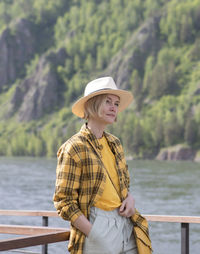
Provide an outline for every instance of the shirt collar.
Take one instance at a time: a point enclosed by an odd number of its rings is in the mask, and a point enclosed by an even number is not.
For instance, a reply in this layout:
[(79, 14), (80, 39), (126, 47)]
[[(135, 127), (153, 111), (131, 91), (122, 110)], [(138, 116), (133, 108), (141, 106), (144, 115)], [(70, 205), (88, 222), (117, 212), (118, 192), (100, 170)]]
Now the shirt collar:
[(96, 148), (100, 149), (100, 144), (99, 146), (98, 140), (94, 134), (93, 134), (89, 128), (88, 127), (86, 122), (81, 128), (80, 133), (81, 131), (81, 134), (85, 136), (85, 138), (91, 142), (91, 143), (95, 145)]
[[(88, 127), (86, 122), (81, 128), (80, 132), (83, 134), (85, 135), (83, 136), (87, 136), (90, 140), (98, 143), (98, 139), (96, 137), (91, 131)], [(108, 133), (104, 131), (103, 134), (109, 142), (113, 143), (115, 139)]]
[[(88, 127), (86, 122), (81, 128), (80, 133), (81, 131), (81, 135), (82, 133), (86, 138), (87, 139), (94, 144), (96, 148), (101, 150), (101, 146), (98, 141), (98, 140), (94, 134), (93, 134), (89, 128)], [(113, 147), (113, 144), (115, 141), (114, 137), (108, 133), (104, 131), (103, 134), (106, 138), (108, 142), (108, 145), (110, 142), (110, 146)]]
[[(87, 126), (87, 123), (85, 123), (81, 128), (80, 133), (88, 140), (91, 145), (95, 148), (101, 158), (101, 153), (102, 147), (99, 143), (97, 138), (96, 137)], [(103, 133), (103, 134), (106, 138), (108, 142), (108, 146), (109, 145), (111, 150), (116, 157), (117, 158), (121, 159), (121, 156), (118, 150), (117, 146), (118, 146), (116, 142), (116, 137), (106, 132)]]

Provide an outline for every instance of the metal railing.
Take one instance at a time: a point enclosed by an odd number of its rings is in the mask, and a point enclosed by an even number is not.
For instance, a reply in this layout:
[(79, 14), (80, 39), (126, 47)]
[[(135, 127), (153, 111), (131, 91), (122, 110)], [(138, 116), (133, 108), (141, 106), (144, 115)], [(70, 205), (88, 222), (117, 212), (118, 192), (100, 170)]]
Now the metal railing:
[[(38, 216), (42, 217), (42, 227), (25, 226), (11, 225), (0, 225), (0, 233), (22, 235), (30, 235), (28, 236), (13, 239), (5, 240), (0, 241), (0, 251), (2, 251), (27, 247), (38, 245), (42, 245), (42, 254), (48, 254), (48, 243), (52, 243), (61, 241), (65, 241), (69, 240), (70, 231), (63, 228), (54, 228), (48, 227), (48, 221), (49, 217), (58, 217), (57, 213), (53, 211), (29, 211), (7, 210), (0, 210), (0, 216)], [(181, 254), (189, 254), (189, 223), (200, 223), (200, 217), (192, 216), (177, 216), (155, 215), (142, 215), (150, 222), (162, 222), (181, 223)]]

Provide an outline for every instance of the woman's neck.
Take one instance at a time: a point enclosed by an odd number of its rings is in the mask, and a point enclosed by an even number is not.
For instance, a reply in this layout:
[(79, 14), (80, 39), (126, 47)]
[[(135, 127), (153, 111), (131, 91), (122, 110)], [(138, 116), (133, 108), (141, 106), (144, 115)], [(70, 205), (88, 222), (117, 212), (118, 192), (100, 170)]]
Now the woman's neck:
[(91, 131), (96, 137), (97, 138), (99, 139), (100, 138), (103, 136), (103, 133), (106, 126), (104, 124), (100, 124), (99, 122), (92, 120), (88, 120), (88, 124), (87, 125), (88, 127)]

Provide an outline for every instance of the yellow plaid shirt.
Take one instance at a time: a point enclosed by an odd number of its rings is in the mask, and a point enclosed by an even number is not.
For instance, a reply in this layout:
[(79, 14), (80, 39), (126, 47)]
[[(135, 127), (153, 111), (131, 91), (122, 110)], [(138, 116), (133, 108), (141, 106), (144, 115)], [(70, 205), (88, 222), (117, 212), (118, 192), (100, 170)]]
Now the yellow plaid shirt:
[[(80, 131), (64, 143), (57, 152), (58, 159), (56, 173), (56, 186), (53, 200), (58, 213), (63, 219), (71, 221), (72, 223), (82, 214), (89, 218), (90, 212), (90, 208), (95, 205), (95, 204), (102, 194), (104, 189), (106, 178), (105, 168), (101, 159), (101, 147), (97, 139), (85, 125), (83, 125)], [(120, 141), (114, 136), (105, 132), (104, 134), (113, 153), (116, 159), (116, 169), (118, 174), (121, 193), (121, 200), (125, 199), (127, 195), (129, 187), (129, 174), (122, 147)], [(71, 230), (68, 248), (71, 254), (82, 254), (85, 237), (86, 236), (72, 225), (71, 226)], [(134, 223), (135, 227), (139, 227), (145, 234), (149, 241), (148, 228), (147, 224), (143, 225), (146, 221), (138, 212), (135, 216)], [(144, 241), (145, 246), (149, 244)], [(135, 235), (137, 237), (136, 232)]]

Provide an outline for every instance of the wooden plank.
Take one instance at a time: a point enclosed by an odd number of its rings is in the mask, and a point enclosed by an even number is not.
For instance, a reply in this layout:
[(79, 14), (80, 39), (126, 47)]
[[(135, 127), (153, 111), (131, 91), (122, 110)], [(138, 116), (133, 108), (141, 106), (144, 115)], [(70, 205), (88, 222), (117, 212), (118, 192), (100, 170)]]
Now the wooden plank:
[(46, 227), (30, 226), (12, 225), (8, 225), (0, 224), (0, 233), (7, 234), (24, 235), (28, 235), (41, 234), (55, 232), (69, 231), (70, 231), (69, 229), (61, 228)]
[(61, 241), (65, 241), (69, 240), (70, 231), (61, 231), (59, 232), (54, 232), (46, 234), (37, 235), (22, 237), (17, 238), (13, 239), (9, 239), (3, 240), (0, 241), (0, 251), (3, 251), (15, 249), (22, 248), (39, 245), (50, 243), (60, 242)]
[(32, 210), (0, 210), (0, 215), (7, 216), (38, 216), (55, 217), (59, 217), (59, 216), (56, 211), (40, 211), (34, 210), (36, 211)]
[(169, 222), (186, 223), (200, 223), (200, 217), (194, 216), (174, 216), (158, 215), (143, 215), (148, 221), (163, 222)]

